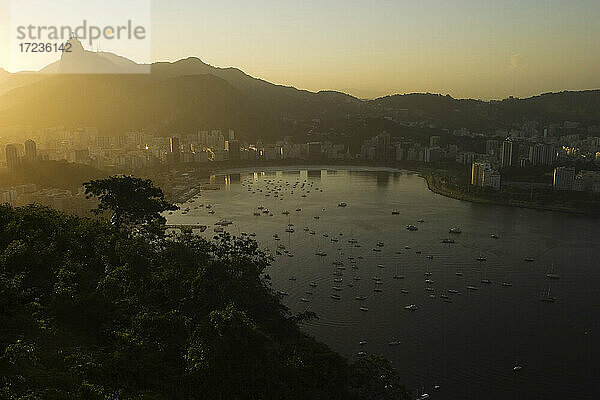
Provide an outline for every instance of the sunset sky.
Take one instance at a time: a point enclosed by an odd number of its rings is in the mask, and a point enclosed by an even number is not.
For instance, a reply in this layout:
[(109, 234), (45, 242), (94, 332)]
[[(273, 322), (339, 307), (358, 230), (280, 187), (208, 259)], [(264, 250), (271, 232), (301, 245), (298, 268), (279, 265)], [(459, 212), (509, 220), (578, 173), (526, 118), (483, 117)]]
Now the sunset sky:
[[(175, 60), (194, 55), (215, 66), (235, 66), (254, 76), (274, 82), (311, 90), (332, 89), (344, 91), (362, 97), (373, 97), (393, 93), (416, 92), (448, 93), (455, 97), (502, 98), (512, 95), (523, 97), (550, 91), (600, 88), (600, 0), (393, 0), (389, 1), (319, 0), (290, 1), (286, 0), (160, 1), (152, 2), (152, 60)], [(8, 68), (9, 36), (8, 0), (0, 0), (0, 66)]]

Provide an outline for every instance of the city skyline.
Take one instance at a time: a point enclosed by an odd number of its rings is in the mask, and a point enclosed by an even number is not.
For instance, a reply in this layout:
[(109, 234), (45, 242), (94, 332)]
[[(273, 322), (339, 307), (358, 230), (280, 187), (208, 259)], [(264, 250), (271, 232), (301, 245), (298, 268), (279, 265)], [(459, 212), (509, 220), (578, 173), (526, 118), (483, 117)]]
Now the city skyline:
[[(600, 3), (585, 0), (566, 3), (554, 1), (528, 1), (511, 8), (513, 1), (500, 4), (488, 1), (477, 2), (466, 0), (456, 2), (430, 1), (423, 3), (403, 2), (379, 2), (366, 13), (358, 2), (341, 2), (291, 4), (262, 1), (249, 6), (239, 1), (196, 5), (184, 0), (176, 0), (173, 7), (153, 1), (152, 38), (152, 61), (171, 61), (194, 56), (213, 66), (236, 67), (253, 76), (275, 83), (311, 90), (337, 90), (364, 98), (372, 98), (397, 93), (426, 92), (448, 94), (456, 98), (501, 99), (511, 96), (526, 97), (547, 92), (600, 88), (600, 45), (596, 39), (600, 34), (600, 28), (593, 21), (600, 10)], [(18, 69), (18, 62), (8, 59), (9, 33), (7, 1), (0, 4), (0, 51), (0, 65), (15, 73)], [(92, 48), (107, 47), (108, 43), (97, 43)]]

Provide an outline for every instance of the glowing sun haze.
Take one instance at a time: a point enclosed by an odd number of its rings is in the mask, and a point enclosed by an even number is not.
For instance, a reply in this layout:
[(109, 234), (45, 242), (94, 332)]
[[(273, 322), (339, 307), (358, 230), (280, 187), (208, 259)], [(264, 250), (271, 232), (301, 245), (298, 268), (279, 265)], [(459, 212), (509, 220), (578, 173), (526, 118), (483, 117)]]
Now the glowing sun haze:
[[(195, 55), (213, 66), (235, 66), (249, 74), (273, 82), (311, 90), (335, 89), (363, 97), (374, 97), (392, 93), (421, 92), (448, 93), (455, 97), (502, 98), (512, 95), (523, 97), (550, 91), (592, 89), (600, 86), (600, 0), (375, 0), (370, 2), (353, 0), (292, 0), (156, 1), (152, 2), (152, 60), (173, 60)], [(8, 22), (7, 0), (0, 0), (0, 66), (8, 67)]]

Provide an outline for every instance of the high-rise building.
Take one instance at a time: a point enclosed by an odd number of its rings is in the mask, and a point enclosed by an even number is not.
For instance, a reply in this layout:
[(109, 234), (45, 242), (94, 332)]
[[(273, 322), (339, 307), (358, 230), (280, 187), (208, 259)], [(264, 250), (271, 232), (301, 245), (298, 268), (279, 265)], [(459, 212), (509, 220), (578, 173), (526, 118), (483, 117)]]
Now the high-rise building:
[(485, 187), (490, 188), (496, 190), (500, 190), (501, 186), (501, 177), (498, 171), (493, 170), (490, 164), (486, 162), (475, 162), (472, 164), (471, 181), (471, 185), (481, 187)]
[(432, 163), (440, 161), (442, 155), (442, 151), (440, 147), (429, 147), (424, 149), (424, 162), (428, 163)]
[(541, 165), (552, 165), (556, 160), (556, 151), (554, 146), (540, 143), (530, 146), (529, 151), (529, 161), (530, 165), (534, 166)]
[(553, 186), (554, 190), (570, 191), (574, 189), (575, 177), (575, 168), (571, 167), (558, 167), (554, 169), (553, 180)]
[(229, 140), (225, 142), (225, 150), (228, 151), (229, 160), (231, 160), (235, 161), (240, 160), (240, 146), (239, 141), (235, 140)]
[(170, 137), (170, 142), (169, 155), (168, 155), (170, 163), (176, 163), (180, 162), (180, 142), (178, 137)]
[(28, 162), (32, 162), (36, 160), (37, 158), (37, 152), (36, 143), (32, 140), (28, 140), (24, 142), (25, 152), (25, 158)]
[(483, 186), (483, 182), (485, 163), (480, 163), (474, 162), (476, 163), (472, 163), (471, 180), (471, 185), (476, 186)]
[(518, 143), (512, 141), (510, 137), (503, 142), (502, 149), (502, 154), (501, 163), (502, 167), (507, 167), (518, 166), (519, 156), (519, 147)]
[(376, 136), (376, 156), (377, 160), (383, 161), (390, 160), (392, 152), (391, 146), (391, 135), (385, 132)]
[(486, 154), (491, 155), (497, 155), (499, 147), (499, 141), (494, 139), (490, 139), (486, 141)]
[(18, 166), (18, 162), (17, 149), (15, 145), (10, 144), (8, 145), (7, 145), (5, 149), (7, 166), (9, 171), (14, 171), (16, 170)]

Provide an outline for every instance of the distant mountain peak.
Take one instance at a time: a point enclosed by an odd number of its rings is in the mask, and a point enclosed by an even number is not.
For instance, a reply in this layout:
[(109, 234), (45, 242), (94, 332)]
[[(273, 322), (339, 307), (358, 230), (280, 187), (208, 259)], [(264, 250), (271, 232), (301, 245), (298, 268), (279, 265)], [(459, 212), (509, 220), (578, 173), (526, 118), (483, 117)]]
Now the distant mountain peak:
[[(72, 36), (65, 44), (71, 44), (70, 48), (71, 52), (75, 53), (80, 52), (78, 53), (85, 52), (85, 50), (81, 42), (76, 36)], [(66, 53), (63, 53), (63, 57), (64, 55)]]

